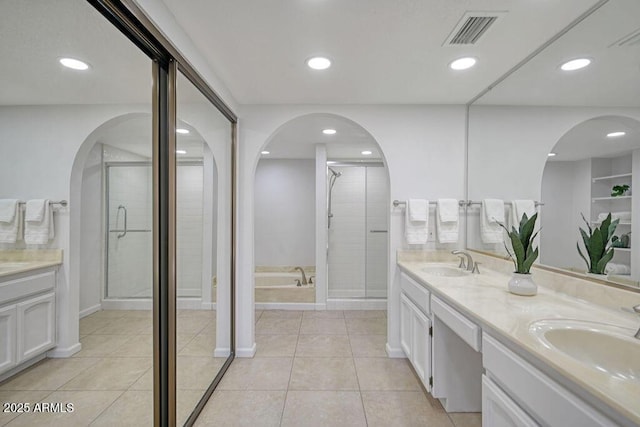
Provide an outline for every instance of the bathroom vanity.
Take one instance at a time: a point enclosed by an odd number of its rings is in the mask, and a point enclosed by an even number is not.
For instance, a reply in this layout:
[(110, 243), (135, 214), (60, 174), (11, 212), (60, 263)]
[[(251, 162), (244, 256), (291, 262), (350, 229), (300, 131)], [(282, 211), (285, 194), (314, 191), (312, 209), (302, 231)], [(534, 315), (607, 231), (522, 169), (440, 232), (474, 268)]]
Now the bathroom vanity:
[[(428, 391), (440, 401), (448, 412), (483, 412), (483, 426), (640, 426), (640, 342), (635, 342), (633, 336), (640, 323), (635, 316), (540, 286), (538, 295), (531, 297), (512, 295), (507, 290), (508, 274), (484, 267), (481, 274), (470, 274), (459, 270), (450, 255), (439, 253), (431, 255), (401, 252), (397, 255), (401, 274), (401, 346)], [(539, 274), (549, 278), (549, 272)]]
[(47, 351), (56, 346), (56, 273), (62, 261), (61, 251), (47, 251), (0, 251), (0, 380), (8, 377), (45, 357)]

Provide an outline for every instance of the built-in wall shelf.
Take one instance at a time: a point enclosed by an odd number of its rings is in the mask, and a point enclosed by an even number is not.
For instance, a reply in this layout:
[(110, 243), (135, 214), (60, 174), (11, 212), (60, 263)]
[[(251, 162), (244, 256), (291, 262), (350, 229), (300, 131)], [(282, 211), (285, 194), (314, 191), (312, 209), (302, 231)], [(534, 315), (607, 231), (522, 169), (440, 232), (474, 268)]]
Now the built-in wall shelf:
[[(618, 226), (630, 226), (631, 224), (631, 222), (620, 222), (619, 221)], [(594, 225), (600, 225), (601, 223), (601, 221), (591, 221), (591, 224)]]
[(592, 178), (592, 182), (604, 181), (617, 179), (624, 178), (630, 178), (632, 177), (632, 173), (623, 173), (625, 174), (621, 174), (606, 176), (596, 177)]
[(630, 199), (633, 197), (631, 196), (610, 196), (606, 197), (598, 197), (592, 198), (592, 202), (602, 201), (621, 200), (626, 199)]
[(614, 251), (615, 253), (615, 251), (626, 252), (631, 252), (631, 248), (625, 248), (617, 247), (613, 247)]

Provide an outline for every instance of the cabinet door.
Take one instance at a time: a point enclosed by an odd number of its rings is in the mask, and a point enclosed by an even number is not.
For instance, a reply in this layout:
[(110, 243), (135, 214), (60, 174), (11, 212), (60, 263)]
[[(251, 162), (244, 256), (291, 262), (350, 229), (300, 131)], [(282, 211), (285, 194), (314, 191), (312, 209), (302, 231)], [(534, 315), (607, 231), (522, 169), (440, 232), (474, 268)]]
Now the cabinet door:
[(413, 310), (412, 323), (412, 329), (413, 333), (412, 342), (412, 355), (411, 360), (416, 372), (422, 381), (426, 389), (430, 391), (429, 379), (431, 375), (431, 341), (429, 333), (431, 322), (418, 308)]
[(55, 345), (55, 293), (49, 293), (25, 301), (17, 304), (17, 347), (18, 351), (17, 356), (19, 362), (32, 358), (51, 348)]
[(413, 313), (412, 304), (405, 295), (401, 293), (401, 301), (400, 336), (400, 344), (407, 357), (411, 360), (412, 358), (412, 323)]
[(16, 365), (16, 305), (12, 305), (0, 309), (0, 373), (8, 370)]
[(482, 423), (483, 427), (534, 427), (539, 425), (530, 417), (512, 400), (492, 381), (483, 375), (482, 382)]

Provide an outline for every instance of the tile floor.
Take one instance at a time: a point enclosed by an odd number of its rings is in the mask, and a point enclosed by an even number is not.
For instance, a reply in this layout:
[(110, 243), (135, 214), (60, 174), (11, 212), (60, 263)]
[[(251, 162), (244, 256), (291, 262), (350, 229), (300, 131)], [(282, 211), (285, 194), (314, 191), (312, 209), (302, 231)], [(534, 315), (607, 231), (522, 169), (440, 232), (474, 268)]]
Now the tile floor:
[(386, 357), (386, 311), (256, 311), (256, 331), (257, 353), (254, 359), (236, 359), (195, 423), (199, 426), (365, 426), (479, 427), (481, 422), (480, 414), (447, 414), (438, 402), (425, 392), (406, 359), (390, 359)]
[[(32, 407), (36, 402), (74, 403), (73, 413), (41, 413), (15, 414), (0, 412), (0, 426), (110, 426), (143, 426), (152, 425), (152, 327), (150, 311), (135, 311), (112, 310), (97, 312), (80, 320), (81, 351), (67, 359), (47, 359), (0, 384), (0, 402), (30, 402)], [(224, 359), (211, 357), (215, 344), (215, 311), (181, 310), (178, 315), (177, 325), (178, 365), (177, 371), (178, 393), (178, 416), (181, 426), (191, 412), (223, 364)]]

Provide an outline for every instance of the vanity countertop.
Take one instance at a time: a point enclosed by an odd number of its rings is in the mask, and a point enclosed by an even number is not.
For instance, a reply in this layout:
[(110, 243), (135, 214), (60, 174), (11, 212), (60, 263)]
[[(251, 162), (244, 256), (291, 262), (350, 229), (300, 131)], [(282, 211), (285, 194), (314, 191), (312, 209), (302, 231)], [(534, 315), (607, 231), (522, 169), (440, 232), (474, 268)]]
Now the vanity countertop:
[[(537, 295), (532, 297), (518, 296), (508, 292), (507, 284), (511, 276), (484, 268), (481, 273), (459, 277), (447, 277), (430, 275), (420, 270), (428, 263), (424, 260), (398, 257), (398, 264), (401, 270), (428, 287), (431, 292), (445, 301), (482, 327), (482, 329), (498, 339), (554, 378), (559, 374), (569, 381), (561, 381), (575, 391), (575, 385), (579, 386), (590, 401), (594, 401), (594, 397), (627, 418), (640, 425), (640, 382), (619, 379), (584, 365), (556, 350), (544, 346), (529, 330), (531, 323), (545, 319), (572, 319), (617, 325), (628, 329), (631, 337), (640, 325), (636, 316), (604, 307), (539, 286)], [(456, 266), (455, 257), (448, 256), (436, 262), (451, 261), (451, 266)]]
[(0, 250), (0, 279), (16, 274), (54, 266), (59, 266), (63, 261), (62, 249), (45, 249), (43, 250)]

